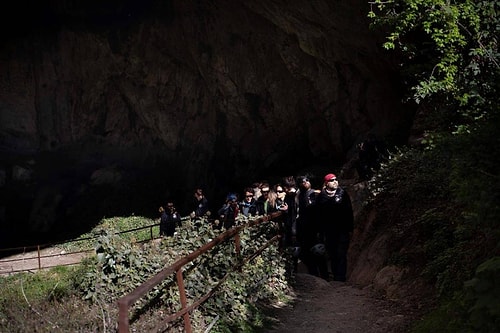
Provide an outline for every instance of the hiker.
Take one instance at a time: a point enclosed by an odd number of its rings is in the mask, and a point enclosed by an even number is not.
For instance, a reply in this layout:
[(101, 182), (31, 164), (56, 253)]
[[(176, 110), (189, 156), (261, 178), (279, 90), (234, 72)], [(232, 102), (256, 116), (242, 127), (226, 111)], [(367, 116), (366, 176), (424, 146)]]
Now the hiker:
[(296, 198), (297, 191), (295, 178), (292, 176), (283, 177), (283, 187), (285, 195), (284, 198), (284, 204), (279, 208), (283, 215), (282, 214), (283, 225), (281, 247), (285, 249), (285, 253), (291, 256), (292, 271), (296, 274), (298, 267), (298, 260), (300, 249), (297, 241), (296, 232), (297, 205)]
[(257, 199), (256, 204), (257, 215), (267, 215), (270, 211), (271, 209), (269, 199), (270, 186), (269, 183), (265, 182), (260, 185), (260, 190), (261, 196)]
[(296, 191), (297, 193), (295, 177), (291, 176), (283, 178), (283, 183), (285, 191), (285, 195), (284, 199), (285, 205), (280, 209), (283, 213), (284, 227), (283, 244), (285, 248), (292, 247), (298, 247), (296, 235), (297, 229), (296, 223), (297, 213)]
[(328, 281), (328, 269), (326, 261), (325, 253), (321, 253), (315, 250), (315, 245), (322, 243), (318, 237), (319, 233), (319, 227), (316, 206), (317, 191), (312, 188), (309, 177), (304, 176), (299, 178), (299, 190), (297, 195), (298, 203), (297, 234), (297, 239), (301, 249), (300, 253), (300, 257), (307, 267), (309, 274), (321, 277)]
[(257, 200), (258, 200), (261, 195), (262, 195), (261, 190), (261, 185), (267, 181), (256, 181), (258, 182), (254, 182), (252, 185), (254, 195), (254, 199)]
[(190, 214), (191, 218), (200, 218), (206, 214), (207, 214), (209, 208), (208, 207), (208, 201), (203, 192), (203, 188), (199, 187), (195, 189), (193, 196), (192, 212)]
[[(226, 196), (226, 201), (223, 205), (218, 212), (219, 218), (222, 224), (225, 229), (229, 229), (234, 226), (237, 217), (239, 213), (238, 199), (237, 194), (231, 193)], [(220, 225), (216, 227), (220, 227)]]
[(321, 229), (324, 233), (326, 249), (331, 262), (331, 268), (334, 280), (346, 282), (347, 260), (347, 255), (349, 244), (353, 229), (353, 211), (350, 197), (346, 190), (340, 187), (337, 178), (335, 174), (329, 173), (324, 178), (324, 186), (317, 199), (317, 205), (319, 213), (321, 217)]
[(160, 207), (161, 218), (160, 223), (160, 236), (173, 236), (176, 230), (176, 228), (181, 226), (181, 216), (177, 211), (172, 201), (168, 201), (166, 206), (166, 210)]
[(254, 197), (254, 193), (253, 188), (249, 187), (246, 187), (244, 191), (244, 197), (242, 201), (240, 201), (239, 206), (240, 211), (243, 215), (247, 217), (254, 216), (256, 215), (256, 207), (255, 205), (256, 201)]

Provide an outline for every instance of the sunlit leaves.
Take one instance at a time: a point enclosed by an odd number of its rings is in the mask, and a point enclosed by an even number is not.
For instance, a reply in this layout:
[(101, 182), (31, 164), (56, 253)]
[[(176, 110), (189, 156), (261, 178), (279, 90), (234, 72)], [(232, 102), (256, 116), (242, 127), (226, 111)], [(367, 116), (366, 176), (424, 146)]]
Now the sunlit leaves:
[(452, 109), (464, 117), (464, 121), (473, 122), (483, 118), (489, 113), (499, 113), (498, 108), (489, 102), (498, 95), (498, 85), (500, 69), (500, 57), (498, 49), (498, 36), (500, 32), (499, 1), (481, 1), (461, 0), (455, 1), (433, 0), (420, 0), (388, 1), (376, 0), (370, 2), (371, 9), (368, 15), (376, 25), (390, 29), (383, 47), (389, 50), (398, 50), (407, 57), (407, 66), (412, 67), (411, 73), (417, 78), (416, 83), (411, 88), (414, 100), (419, 103), (434, 96), (445, 97), (451, 104), (454, 100), (458, 107)]
[[(183, 267), (184, 283), (190, 304), (215, 288), (224, 276), (229, 275), (215, 294), (194, 313), (193, 317), (205, 322), (222, 314), (218, 321), (219, 325), (237, 326), (241, 323), (251, 321), (253, 302), (281, 297), (288, 287), (285, 277), (285, 262), (275, 244), (268, 248), (261, 255), (245, 265), (237, 272), (231, 272), (242, 263), (243, 258), (253, 254), (268, 241), (269, 237), (276, 234), (276, 223), (268, 221), (251, 228), (245, 228), (240, 234), (240, 256), (236, 256), (234, 240), (221, 243), (214, 248)], [(214, 230), (208, 220), (184, 220), (182, 227), (178, 228), (174, 237), (168, 237), (150, 243), (132, 244), (129, 237), (124, 238), (113, 228), (102, 227), (96, 246), (97, 257), (95, 262), (89, 263), (88, 271), (79, 285), (84, 298), (97, 302), (115, 302), (120, 297), (130, 292), (162, 269), (172, 264), (184, 256), (191, 253), (218, 236), (224, 230)], [(153, 304), (158, 304), (166, 311), (173, 313), (179, 309), (179, 292), (174, 274), (154, 289), (144, 298), (134, 304), (135, 311), (140, 312)], [(248, 223), (247, 219), (238, 219), (237, 224)], [(200, 324), (193, 322), (194, 327)]]

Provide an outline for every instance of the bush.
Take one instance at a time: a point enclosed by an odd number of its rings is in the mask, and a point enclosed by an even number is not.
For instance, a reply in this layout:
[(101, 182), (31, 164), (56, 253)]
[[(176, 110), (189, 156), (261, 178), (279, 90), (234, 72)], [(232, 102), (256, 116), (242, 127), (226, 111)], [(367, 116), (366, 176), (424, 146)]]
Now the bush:
[[(498, 121), (478, 124), (470, 133), (434, 135), (427, 146), (412, 148), (403, 148), (393, 155), (370, 185), (377, 201), (378, 215), (383, 216), (394, 232), (392, 261), (420, 272), (427, 282), (435, 285), (441, 305), (426, 317), (415, 330), (419, 332), (438, 331), (448, 332), (463, 331), (487, 331), (492, 327), (498, 326), (497, 308), (493, 308), (486, 296), (496, 295), (497, 291), (491, 290), (482, 295), (478, 289), (492, 283), (490, 279), (493, 273), (499, 276), (494, 258), (500, 254), (498, 221), (500, 217), (500, 185), (497, 168), (500, 163), (500, 150), (491, 148), (497, 146)], [(397, 255), (402, 247), (406, 249), (403, 257)], [(448, 318), (447, 323), (438, 323), (444, 317)]]
[(471, 324), (474, 329), (478, 332), (497, 332), (500, 325), (500, 272), (500, 257), (494, 257), (481, 264), (476, 271), (475, 277), (465, 283), (466, 295), (466, 299), (471, 305), (468, 311)]
[[(234, 267), (242, 264), (242, 258), (252, 254), (267, 241), (270, 235), (274, 235), (277, 230), (274, 222), (265, 222), (253, 228), (246, 228), (240, 233), (241, 243), (241, 257), (235, 255), (233, 242), (229, 241), (221, 244), (184, 267), (184, 282), (190, 303), (207, 293), (218, 284), (221, 278), (228, 274), (227, 278), (213, 296), (194, 312), (191, 321), (197, 332), (219, 317), (214, 329), (235, 328), (246, 322), (252, 322), (255, 315), (255, 307), (258, 302), (283, 297), (289, 285), (285, 278), (285, 263), (275, 244), (265, 250), (249, 264), (242, 266), (240, 271), (230, 272)], [(211, 228), (207, 220), (196, 221), (187, 220), (178, 230), (176, 236), (163, 238), (160, 242), (146, 243), (141, 246), (133, 244), (117, 235), (115, 230), (109, 230), (98, 239), (97, 254), (94, 263), (87, 263), (88, 271), (79, 286), (85, 298), (96, 303), (113, 303), (120, 297), (130, 292), (160, 270), (170, 265), (180, 258), (192, 252), (216, 237), (221, 232)], [(132, 313), (132, 325), (141, 331), (153, 329), (152, 324), (138, 318), (142, 313), (159, 309), (168, 313), (173, 313), (179, 309), (179, 292), (173, 275), (151, 291), (146, 297), (135, 304)], [(180, 322), (173, 322), (170, 330), (179, 329)]]
[[(96, 256), (84, 260), (81, 265), (72, 267), (61, 267), (32, 274), (19, 274), (0, 279), (3, 287), (0, 296), (0, 332), (65, 332), (72, 331), (87, 332), (104, 331), (116, 327), (117, 311), (117, 299), (133, 290), (161, 270), (210, 241), (222, 231), (212, 230), (208, 221), (185, 221), (175, 236), (140, 244), (131, 242), (136, 238), (125, 237), (117, 231), (124, 230), (123, 222), (139, 220), (130, 218), (115, 218), (104, 221), (93, 233), (100, 236), (92, 241), (96, 246)], [(288, 283), (285, 278), (285, 263), (276, 245), (272, 245), (244, 266), (242, 259), (252, 254), (277, 232), (275, 222), (265, 222), (253, 228), (248, 228), (241, 232), (241, 256), (235, 256), (233, 241), (223, 243), (184, 267), (184, 282), (190, 303), (208, 292), (228, 273), (228, 277), (216, 291), (214, 295), (193, 312), (190, 316), (194, 331), (201, 331), (210, 325), (215, 332), (250, 331), (265, 324), (265, 319), (259, 308), (259, 303), (287, 297)], [(182, 319), (172, 322), (167, 326), (161, 319), (180, 308), (179, 293), (174, 274), (133, 306), (130, 317), (132, 329), (143, 332), (157, 330), (182, 331)], [(241, 266), (240, 271), (230, 273), (234, 266)], [(246, 219), (237, 223), (245, 223)]]

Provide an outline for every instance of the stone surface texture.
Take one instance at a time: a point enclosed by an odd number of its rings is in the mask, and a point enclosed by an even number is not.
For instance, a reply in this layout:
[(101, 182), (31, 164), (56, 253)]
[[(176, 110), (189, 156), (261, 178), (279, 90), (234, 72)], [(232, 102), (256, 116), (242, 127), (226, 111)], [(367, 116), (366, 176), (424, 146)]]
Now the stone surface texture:
[(381, 38), (369, 29), (366, 1), (290, 1), (270, 0), (158, 1), (119, 1), (113, 7), (91, 2), (60, 1), (48, 7), (35, 7), (27, 16), (20, 7), (13, 15), (24, 19), (13, 33), (2, 32), (3, 41), (0, 52), (0, 191), (2, 198), (0, 213), (5, 235), (24, 233), (49, 233), (55, 229), (66, 230), (73, 222), (115, 214), (147, 211), (154, 214), (168, 196), (186, 203), (194, 186), (203, 185), (211, 196), (214, 209), (219, 207), (218, 196), (228, 190), (239, 191), (250, 182), (269, 175), (292, 175), (310, 165), (321, 165), (338, 170), (367, 133), (396, 140), (406, 140), (414, 111), (401, 104), (401, 88), (394, 61), (381, 48)]

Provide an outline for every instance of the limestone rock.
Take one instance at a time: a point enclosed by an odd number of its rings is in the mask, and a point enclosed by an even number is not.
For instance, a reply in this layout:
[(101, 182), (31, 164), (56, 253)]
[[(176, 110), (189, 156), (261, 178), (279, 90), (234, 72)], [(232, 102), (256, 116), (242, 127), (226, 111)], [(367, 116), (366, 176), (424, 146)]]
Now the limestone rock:
[[(125, 214), (126, 208), (153, 213), (167, 196), (176, 197), (182, 209), (194, 185), (204, 184), (214, 206), (219, 206), (218, 198), (229, 190), (238, 191), (251, 182), (266, 175), (293, 172), (315, 162), (340, 169), (347, 152), (369, 132), (385, 137), (404, 139), (411, 123), (412, 109), (401, 105), (400, 85), (393, 61), (380, 48), (381, 39), (368, 29), (367, 2), (254, 0), (170, 1), (127, 1), (108, 7), (96, 2), (61, 1), (46, 7), (23, 8), (21, 13), (12, 12), (13, 17), (31, 19), (19, 24), (18, 34), (5, 36), (0, 53), (0, 143), (2, 170), (10, 170), (18, 160), (34, 159), (33, 185), (21, 191), (8, 172), (1, 193), (8, 198), (0, 209), (5, 209), (7, 222), (21, 227), (39, 226), (31, 231), (48, 230), (62, 220), (65, 227), (89, 207), (103, 209), (89, 220), (118, 212), (107, 208), (119, 206)], [(116, 165), (123, 171), (120, 186), (127, 188), (131, 203), (111, 204), (125, 193), (107, 190), (101, 197), (96, 197), (96, 172)], [(37, 214), (30, 210), (48, 197), (37, 198), (38, 193), (47, 193), (47, 185), (56, 191), (49, 213)], [(82, 205), (85, 198), (102, 202)], [(29, 207), (19, 214), (21, 206)], [(111, 203), (104, 206), (102, 198)]]

